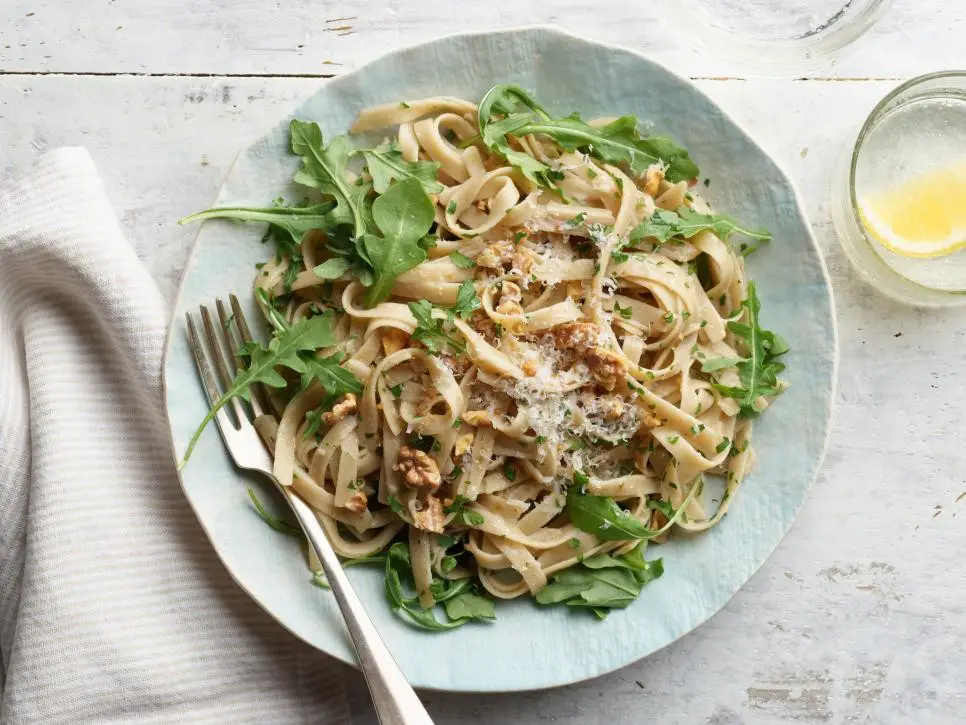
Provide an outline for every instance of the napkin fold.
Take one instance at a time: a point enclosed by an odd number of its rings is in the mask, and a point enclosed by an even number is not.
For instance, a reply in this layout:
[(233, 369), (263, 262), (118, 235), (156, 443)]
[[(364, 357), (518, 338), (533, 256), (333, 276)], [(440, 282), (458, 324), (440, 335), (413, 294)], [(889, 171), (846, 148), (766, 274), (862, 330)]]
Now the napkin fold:
[(0, 723), (349, 723), (343, 665), (297, 640), (261, 611), (228, 577), (182, 495), (171, 456), (160, 391), (160, 372), (168, 310), (155, 284), (124, 238), (88, 152), (71, 147), (48, 153), (26, 177), (0, 187), (0, 664)]

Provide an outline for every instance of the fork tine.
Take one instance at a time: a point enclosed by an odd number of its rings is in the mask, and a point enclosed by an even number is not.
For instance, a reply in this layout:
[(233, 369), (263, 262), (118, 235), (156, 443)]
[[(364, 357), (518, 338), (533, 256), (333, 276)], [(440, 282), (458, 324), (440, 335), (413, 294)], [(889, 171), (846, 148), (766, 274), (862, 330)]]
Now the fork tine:
[[(210, 353), (225, 389), (230, 388), (233, 377), (228, 369), (221, 340), (217, 333), (211, 316), (206, 306), (201, 305), (200, 310), (208, 341)], [(239, 426), (247, 419), (247, 414), (241, 402), (235, 397), (229, 402), (235, 415)]]
[[(236, 295), (232, 293), (229, 298), (233, 318), (243, 342), (250, 342), (254, 340), (243, 310)], [(261, 383), (251, 385), (251, 401), (254, 414), (258, 417), (271, 409), (269, 393)]]
[(237, 354), (239, 347), (239, 339), (240, 333), (236, 334), (236, 327), (234, 324), (234, 315), (228, 313), (225, 304), (221, 298), (216, 298), (216, 307), (220, 324), (224, 332), (224, 337), (228, 344), (230, 354), (229, 356), (230, 368), (232, 373), (236, 373), (238, 368), (237, 361)]
[[(219, 398), (221, 394), (216, 381), (203, 344), (193, 320), (190, 314), (186, 313), (186, 320), (188, 329), (190, 345), (209, 405), (213, 405)], [(234, 428), (232, 421), (222, 407), (215, 416), (216, 423), (223, 429), (227, 426)]]

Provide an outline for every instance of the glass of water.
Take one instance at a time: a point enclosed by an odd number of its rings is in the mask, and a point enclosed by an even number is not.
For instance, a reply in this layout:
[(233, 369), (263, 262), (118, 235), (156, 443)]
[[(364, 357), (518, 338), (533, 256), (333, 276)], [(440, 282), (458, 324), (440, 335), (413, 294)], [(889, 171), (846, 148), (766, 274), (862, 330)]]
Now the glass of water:
[(832, 216), (840, 242), (859, 273), (872, 284), (900, 301), (925, 306), (966, 305), (966, 71), (949, 71), (920, 76), (897, 87), (876, 106), (860, 130), (857, 139), (841, 158), (832, 199)]
[(843, 50), (875, 24), (887, 10), (892, 0), (658, 0), (659, 6), (670, 27), (685, 41), (699, 50), (729, 63), (729, 71), (760, 77), (797, 77), (829, 66)]

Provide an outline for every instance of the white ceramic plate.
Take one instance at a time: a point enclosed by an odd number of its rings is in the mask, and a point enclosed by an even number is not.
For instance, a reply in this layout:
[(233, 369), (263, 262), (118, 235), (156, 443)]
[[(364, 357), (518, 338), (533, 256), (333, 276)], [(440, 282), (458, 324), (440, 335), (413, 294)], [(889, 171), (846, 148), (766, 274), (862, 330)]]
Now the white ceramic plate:
[[(756, 425), (757, 465), (723, 523), (702, 536), (675, 539), (660, 548), (667, 573), (644, 589), (637, 602), (602, 621), (565, 607), (541, 608), (527, 599), (498, 603), (495, 624), (473, 624), (439, 635), (412, 629), (394, 616), (385, 602), (382, 572), (363, 567), (349, 569), (349, 575), (406, 676), (417, 687), (454, 691), (496, 692), (553, 687), (600, 675), (644, 657), (690, 631), (716, 613), (765, 561), (792, 523), (822, 462), (829, 427), (837, 354), (835, 319), (826, 270), (793, 186), (771, 158), (717, 106), (689, 82), (635, 52), (590, 42), (553, 29), (535, 28), (503, 32), (452, 36), (393, 53), (323, 85), (294, 115), (318, 121), (327, 136), (345, 132), (358, 110), (373, 104), (437, 95), (478, 99), (495, 82), (516, 82), (530, 89), (554, 113), (578, 111), (586, 117), (635, 113), (648, 128), (676, 137), (713, 183), (702, 191), (716, 208), (771, 230), (775, 239), (748, 260), (763, 304), (763, 325), (781, 332), (792, 348), (787, 358), (789, 389)], [(295, 541), (268, 529), (253, 512), (244, 489), (253, 483), (234, 469), (214, 426), (209, 427), (181, 477), (184, 491), (221, 559), (239, 585), (287, 629), (319, 649), (350, 663), (355, 659), (331, 595), (313, 586)], [(207, 408), (187, 346), (184, 313), (233, 290), (247, 300), (251, 319), (258, 317), (249, 298), (255, 265), (269, 253), (259, 242), (260, 230), (228, 222), (208, 222), (200, 230), (175, 307), (164, 368), (167, 412), (177, 457)], [(261, 204), (287, 192), (296, 161), (287, 151), (287, 118), (242, 153), (218, 194), (217, 205)]]

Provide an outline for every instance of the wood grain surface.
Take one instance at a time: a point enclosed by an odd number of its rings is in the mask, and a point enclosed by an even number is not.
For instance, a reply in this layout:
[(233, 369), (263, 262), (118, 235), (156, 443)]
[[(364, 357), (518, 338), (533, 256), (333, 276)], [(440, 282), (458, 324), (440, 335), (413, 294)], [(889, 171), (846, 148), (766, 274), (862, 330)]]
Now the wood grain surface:
[[(484, 3), (437, 0), (313, 2), (185, 0), (6, 0), (0, 10), (0, 132), (4, 176), (26, 167), (45, 150), (63, 145), (85, 145), (94, 156), (129, 239), (171, 300), (194, 232), (174, 220), (209, 204), (236, 152), (331, 76), (355, 67), (379, 53), (458, 30), (491, 29), (548, 21), (591, 38), (638, 47), (689, 76), (750, 130), (798, 182), (833, 278), (841, 343), (841, 364), (835, 421), (826, 466), (794, 527), (772, 558), (724, 610), (707, 624), (651, 658), (603, 678), (559, 690), (493, 697), (426, 694), (430, 711), (440, 725), (482, 725), (512, 723), (779, 725), (785, 723), (952, 724), (966, 719), (966, 446), (963, 442), (965, 312), (916, 310), (893, 303), (859, 282), (836, 242), (828, 211), (835, 164), (869, 110), (901, 78), (932, 70), (966, 66), (966, 5), (946, 0), (896, 1), (886, 18), (833, 66), (809, 80), (770, 81), (738, 78), (734, 68), (684, 47), (648, 1), (504, 0)], [(361, 678), (349, 671), (356, 725), (375, 723)]]

